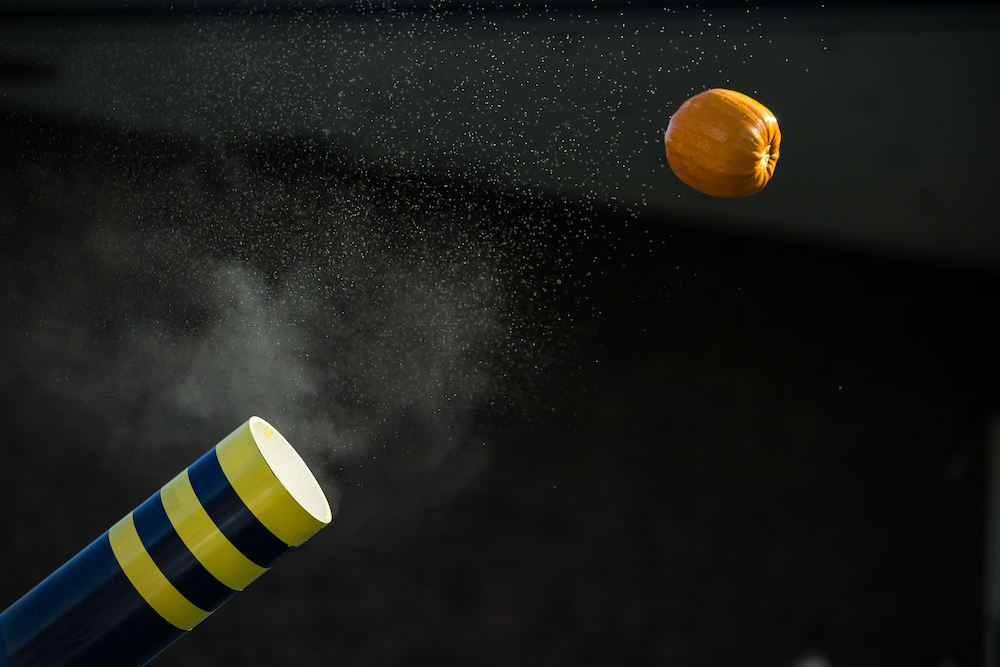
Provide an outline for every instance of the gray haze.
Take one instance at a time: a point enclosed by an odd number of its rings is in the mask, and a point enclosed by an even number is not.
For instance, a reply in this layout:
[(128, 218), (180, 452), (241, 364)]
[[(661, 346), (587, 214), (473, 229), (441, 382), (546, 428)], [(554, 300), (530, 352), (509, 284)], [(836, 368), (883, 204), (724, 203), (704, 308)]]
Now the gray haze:
[[(9, 321), (2, 331), (11, 394), (39, 395), (66, 423), (87, 424), (83, 438), (73, 438), (54, 421), (47, 433), (71, 446), (92, 448), (110, 467), (147, 477), (146, 486), (162, 484), (247, 418), (256, 414), (276, 425), (322, 476), (327, 492), (335, 499), (338, 484), (364, 485), (364, 467), (393, 459), (398, 474), (432, 478), (471, 436), (466, 432), (472, 412), (503, 414), (515, 393), (525, 394), (548, 366), (575, 354), (555, 344), (548, 317), (529, 314), (546, 303), (550, 285), (533, 273), (541, 238), (553, 225), (538, 206), (517, 206), (416, 178), (367, 178), (330, 146), (292, 147), (280, 161), (214, 145), (125, 137), (100, 136), (67, 153), (57, 137), (19, 158), (18, 175), (4, 199), (5, 240), (13, 257), (4, 263), (3, 303)], [(442, 494), (461, 487), (483, 462), (473, 455), (434, 483)], [(567, 264), (567, 256), (545, 260), (550, 269)]]

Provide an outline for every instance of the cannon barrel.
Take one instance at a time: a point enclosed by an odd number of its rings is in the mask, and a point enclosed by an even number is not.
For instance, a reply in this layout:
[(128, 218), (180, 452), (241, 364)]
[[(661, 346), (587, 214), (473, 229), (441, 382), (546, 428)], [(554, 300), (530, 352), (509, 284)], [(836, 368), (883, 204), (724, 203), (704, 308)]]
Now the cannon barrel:
[(263, 419), (252, 417), (79, 553), (0, 614), (0, 667), (82, 667), (86, 665), (133, 667), (145, 664), (333, 519), (327, 499), (312, 473), (283, 436)]

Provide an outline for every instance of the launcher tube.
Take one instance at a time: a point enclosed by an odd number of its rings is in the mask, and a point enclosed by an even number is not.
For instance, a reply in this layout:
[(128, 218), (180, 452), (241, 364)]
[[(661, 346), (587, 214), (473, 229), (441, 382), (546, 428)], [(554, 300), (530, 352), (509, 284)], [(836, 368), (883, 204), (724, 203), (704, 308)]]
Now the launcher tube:
[(318, 483), (289, 443), (268, 423), (254, 416), (0, 615), (0, 667), (139, 667), (154, 657), (333, 519), (330, 507)]

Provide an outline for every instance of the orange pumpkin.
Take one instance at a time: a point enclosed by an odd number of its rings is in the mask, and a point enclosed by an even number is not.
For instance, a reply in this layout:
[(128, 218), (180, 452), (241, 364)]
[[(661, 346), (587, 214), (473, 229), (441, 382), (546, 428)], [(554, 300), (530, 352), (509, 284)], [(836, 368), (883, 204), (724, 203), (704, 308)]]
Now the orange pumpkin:
[(772, 176), (779, 155), (780, 131), (774, 115), (760, 103), (739, 92), (723, 89), (710, 89), (687, 100), (671, 118), (664, 137), (667, 158), (672, 171), (686, 184), (708, 195), (729, 198), (747, 196), (759, 192)]

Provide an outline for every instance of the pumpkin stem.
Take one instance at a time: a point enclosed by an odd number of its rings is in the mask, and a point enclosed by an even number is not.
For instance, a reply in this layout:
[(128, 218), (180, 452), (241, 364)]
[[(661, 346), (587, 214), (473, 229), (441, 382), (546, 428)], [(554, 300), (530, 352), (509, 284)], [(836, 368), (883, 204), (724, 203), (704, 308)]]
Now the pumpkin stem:
[(768, 167), (768, 164), (770, 159), (771, 149), (770, 145), (763, 149), (758, 164), (758, 169), (766, 171)]

